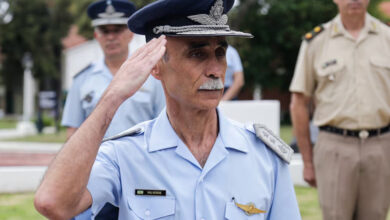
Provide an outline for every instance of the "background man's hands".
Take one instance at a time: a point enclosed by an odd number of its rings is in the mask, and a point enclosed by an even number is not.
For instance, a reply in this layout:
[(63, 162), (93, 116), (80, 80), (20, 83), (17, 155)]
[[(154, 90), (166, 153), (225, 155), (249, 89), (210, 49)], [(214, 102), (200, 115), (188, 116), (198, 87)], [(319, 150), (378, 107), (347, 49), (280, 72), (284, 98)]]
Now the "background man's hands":
[(310, 164), (306, 164), (305, 163), (303, 172), (304, 178), (304, 179), (310, 186), (315, 187), (317, 187), (316, 186), (315, 169), (313, 164), (312, 163)]

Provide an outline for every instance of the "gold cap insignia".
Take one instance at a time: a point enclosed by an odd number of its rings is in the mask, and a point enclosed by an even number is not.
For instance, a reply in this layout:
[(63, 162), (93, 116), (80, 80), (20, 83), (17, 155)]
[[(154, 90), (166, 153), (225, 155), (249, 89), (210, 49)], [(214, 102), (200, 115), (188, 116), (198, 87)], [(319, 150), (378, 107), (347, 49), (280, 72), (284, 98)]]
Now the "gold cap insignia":
[(255, 207), (254, 203), (251, 202), (245, 205), (237, 203), (234, 199), (233, 197), (233, 200), (236, 206), (245, 212), (246, 215), (250, 216), (255, 214), (266, 213), (266, 211), (258, 209)]

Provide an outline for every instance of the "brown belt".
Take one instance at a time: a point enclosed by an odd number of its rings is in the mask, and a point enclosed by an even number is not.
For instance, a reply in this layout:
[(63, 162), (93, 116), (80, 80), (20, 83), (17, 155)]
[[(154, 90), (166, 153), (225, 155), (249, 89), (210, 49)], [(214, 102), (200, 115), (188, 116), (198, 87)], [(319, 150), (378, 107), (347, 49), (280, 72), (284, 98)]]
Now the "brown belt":
[(345, 136), (356, 137), (363, 139), (380, 135), (390, 131), (390, 125), (384, 127), (376, 129), (355, 130), (351, 130), (339, 128), (331, 126), (323, 126), (319, 127), (320, 130), (329, 132)]

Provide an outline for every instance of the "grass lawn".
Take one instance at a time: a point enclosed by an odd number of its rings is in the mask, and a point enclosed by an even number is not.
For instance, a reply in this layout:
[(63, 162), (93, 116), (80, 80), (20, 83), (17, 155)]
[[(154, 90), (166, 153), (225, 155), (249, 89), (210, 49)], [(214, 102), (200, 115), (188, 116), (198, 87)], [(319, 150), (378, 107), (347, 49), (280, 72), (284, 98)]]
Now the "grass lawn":
[(281, 125), (280, 128), (280, 137), (288, 144), (290, 144), (293, 138), (292, 127), (291, 125)]
[(1, 119), (0, 122), (0, 129), (12, 129), (16, 128), (17, 122), (16, 120), (8, 119)]
[(18, 138), (4, 139), (4, 141), (29, 142), (38, 142), (57, 143), (64, 143), (66, 139), (66, 130), (64, 129), (59, 129), (61, 130), (57, 133), (51, 134), (41, 134), (30, 136), (22, 137)]
[(33, 220), (46, 219), (38, 213), (34, 208), (33, 203), (33, 194), (0, 194), (0, 219), (3, 220)]

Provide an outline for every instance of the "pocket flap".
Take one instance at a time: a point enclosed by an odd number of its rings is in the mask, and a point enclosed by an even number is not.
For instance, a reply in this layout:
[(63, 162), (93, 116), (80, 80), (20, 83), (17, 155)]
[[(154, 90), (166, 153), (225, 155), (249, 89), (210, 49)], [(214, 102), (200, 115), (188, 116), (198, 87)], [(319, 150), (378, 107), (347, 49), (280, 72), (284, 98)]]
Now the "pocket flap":
[(175, 198), (162, 197), (144, 196), (133, 196), (128, 200), (128, 204), (130, 208), (139, 218), (144, 219), (157, 219), (166, 216), (173, 215), (175, 212)]
[(390, 69), (390, 60), (388, 57), (387, 59), (382, 57), (371, 57), (370, 60), (371, 63), (376, 66), (381, 67), (387, 68)]

